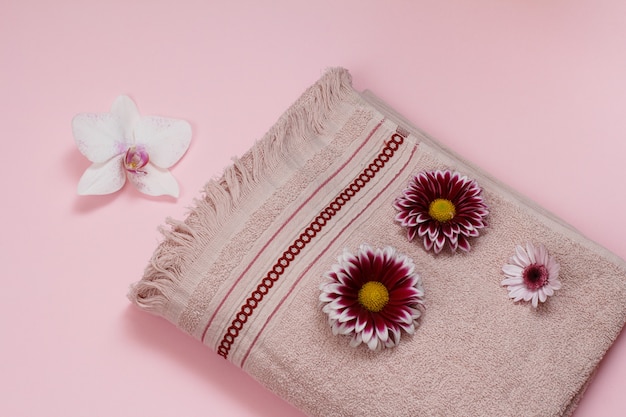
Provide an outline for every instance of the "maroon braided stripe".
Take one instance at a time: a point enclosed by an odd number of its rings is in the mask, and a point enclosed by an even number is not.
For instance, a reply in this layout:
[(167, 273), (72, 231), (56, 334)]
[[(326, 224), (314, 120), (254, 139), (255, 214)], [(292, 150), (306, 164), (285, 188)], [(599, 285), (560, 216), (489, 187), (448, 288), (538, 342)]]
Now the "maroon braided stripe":
[(261, 281), (242, 306), (240, 310), (235, 316), (225, 333), (218, 348), (218, 354), (227, 359), (232, 345), (247, 321), (258, 305), (295, 258), (317, 234), (321, 231), (337, 212), (369, 182), (385, 165), (404, 141), (404, 137), (399, 132), (392, 135), (375, 159), (341, 192), (337, 195), (333, 201), (321, 211), (310, 224), (306, 227), (295, 241), (291, 244)]

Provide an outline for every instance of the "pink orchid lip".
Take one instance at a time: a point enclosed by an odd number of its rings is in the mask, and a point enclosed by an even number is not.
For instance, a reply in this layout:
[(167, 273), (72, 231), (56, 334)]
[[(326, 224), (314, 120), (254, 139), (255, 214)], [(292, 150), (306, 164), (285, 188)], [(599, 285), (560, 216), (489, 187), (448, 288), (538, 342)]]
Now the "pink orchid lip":
[(124, 159), (124, 168), (129, 172), (136, 174), (148, 174), (143, 168), (148, 164), (149, 160), (149, 155), (145, 149), (141, 147), (132, 146), (127, 149)]

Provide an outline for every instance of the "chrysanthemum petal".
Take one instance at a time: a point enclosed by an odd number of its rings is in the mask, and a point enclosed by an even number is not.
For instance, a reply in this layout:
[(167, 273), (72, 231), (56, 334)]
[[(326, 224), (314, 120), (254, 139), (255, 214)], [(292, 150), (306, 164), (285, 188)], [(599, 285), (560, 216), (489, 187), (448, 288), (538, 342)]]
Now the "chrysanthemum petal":
[(377, 337), (372, 337), (367, 343), (369, 349), (372, 350), (378, 350), (381, 342)]
[(459, 235), (458, 238), (458, 248), (466, 252), (469, 252), (471, 248), (469, 241), (465, 236), (461, 235)]
[(323, 303), (329, 303), (333, 301), (334, 301), (334, 296), (332, 296), (329, 294), (325, 292), (321, 292), (319, 296), (319, 301)]
[[(401, 322), (408, 322), (410, 318), (410, 314), (406, 310), (406, 306), (401, 304), (395, 303), (389, 303), (379, 314), (387, 323), (390, 327), (397, 324)], [(415, 305), (417, 306), (417, 302)]]
[(419, 297), (419, 291), (415, 287), (409, 286), (401, 287), (390, 292), (390, 297), (395, 301), (400, 304), (405, 304), (407, 301), (412, 302), (415, 298)]
[(328, 281), (323, 283), (320, 285), (320, 289), (324, 291), (326, 293), (338, 293), (340, 288), (342, 288), (342, 284), (334, 280), (330, 281)]
[(375, 332), (374, 328), (373, 323), (367, 323), (367, 325), (366, 325), (361, 333), (361, 337), (363, 342), (367, 344), (369, 344), (370, 340), (374, 338)]
[(400, 326), (406, 333), (410, 334), (414, 334), (415, 332), (415, 326), (413, 322), (409, 323), (411, 324), (407, 324), (401, 323)]
[(384, 321), (380, 316), (376, 315), (374, 317), (373, 315), (374, 321), (374, 326), (376, 333), (376, 337), (382, 341), (382, 342), (386, 342), (388, 338), (389, 332), (388, 334), (388, 329)]
[(122, 154), (103, 163), (94, 163), (86, 170), (80, 179), (77, 190), (79, 195), (100, 195), (109, 194), (118, 191), (124, 184), (126, 180), (126, 175), (122, 165)]
[[(422, 314), (421, 311), (415, 308), (409, 308), (408, 310), (415, 323), (417, 319), (421, 317)], [(422, 304), (421, 300), (418, 304)]]
[(355, 310), (347, 308), (342, 311), (340, 315), (337, 319), (340, 323), (342, 323), (353, 320), (355, 319), (357, 315)]
[(345, 297), (338, 297), (333, 300), (328, 304), (328, 308), (333, 310), (340, 311), (344, 310), (350, 303), (350, 300), (346, 300)]
[(424, 246), (427, 251), (429, 251), (433, 248), (434, 244), (434, 241), (427, 236), (424, 236), (423, 241)]
[(328, 304), (324, 304), (322, 307), (322, 311), (328, 315), (330, 320), (334, 322), (336, 322), (338, 317), (340, 313), (336, 310), (332, 308), (332, 307), (330, 303)]
[(368, 322), (368, 312), (363, 309), (359, 309), (359, 311), (356, 319), (355, 328), (355, 332), (360, 333), (364, 330)]

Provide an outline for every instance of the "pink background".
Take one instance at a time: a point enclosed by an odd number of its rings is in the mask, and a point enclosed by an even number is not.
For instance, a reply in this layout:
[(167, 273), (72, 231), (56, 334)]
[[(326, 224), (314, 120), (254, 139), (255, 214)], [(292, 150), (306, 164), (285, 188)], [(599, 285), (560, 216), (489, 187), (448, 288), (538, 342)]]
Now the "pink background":
[[(140, 0), (78, 1), (0, 0), (0, 155), (3, 227), (0, 235), (2, 294), (0, 309), (0, 416), (197, 416), (272, 417), (301, 416), (299, 412), (254, 382), (250, 377), (165, 321), (133, 309), (125, 297), (128, 285), (138, 279), (160, 237), (155, 229), (168, 216), (181, 217), (206, 180), (221, 173), (233, 155), (241, 155), (328, 66), (343, 66), (351, 70), (356, 88), (370, 88), (429, 134), (580, 229), (585, 234), (625, 259), (626, 204), (624, 160), (626, 153), (626, 4), (623, 0), (465, 1), (272, 1)], [(131, 94), (142, 113), (187, 119), (195, 131), (190, 151), (172, 170), (182, 187), (179, 200), (145, 197), (129, 185), (113, 196), (78, 197), (75, 186), (89, 163), (74, 147), (70, 121), (79, 112), (106, 112), (118, 94)], [(622, 335), (609, 352), (575, 417), (623, 416), (626, 409), (626, 338)]]

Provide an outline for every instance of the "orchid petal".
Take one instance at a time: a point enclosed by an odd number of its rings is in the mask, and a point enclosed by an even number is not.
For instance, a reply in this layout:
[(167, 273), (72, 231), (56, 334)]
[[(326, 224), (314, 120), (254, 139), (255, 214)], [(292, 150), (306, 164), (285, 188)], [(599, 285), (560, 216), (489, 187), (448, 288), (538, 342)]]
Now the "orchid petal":
[(78, 190), (78, 195), (100, 195), (109, 194), (117, 191), (122, 188), (126, 180), (126, 174), (121, 161), (124, 155), (119, 155), (103, 163), (94, 163), (86, 170), (79, 181)]
[(126, 149), (123, 129), (118, 120), (115, 116), (109, 113), (82, 113), (75, 116), (72, 121), (72, 129), (75, 142), (80, 152), (90, 161), (96, 163), (104, 163), (116, 155), (123, 153)]
[(181, 120), (150, 116), (140, 118), (135, 127), (135, 140), (137, 144), (143, 145), (146, 149), (150, 156), (150, 161), (160, 168), (168, 168), (175, 164), (185, 153), (189, 146), (192, 134), (191, 127), (188, 122)]
[(118, 96), (112, 105), (111, 112), (117, 119), (124, 133), (124, 136), (127, 140), (129, 144), (135, 144), (134, 133), (135, 127), (140, 118), (140, 115), (135, 103), (130, 97), (122, 95), (123, 96)]
[(144, 167), (145, 174), (128, 173), (128, 178), (139, 191), (145, 194), (153, 196), (168, 195), (174, 197), (178, 197), (179, 193), (179, 187), (177, 181), (167, 169), (162, 169), (150, 163)]

